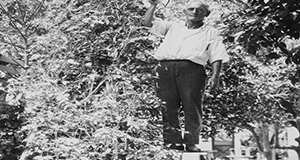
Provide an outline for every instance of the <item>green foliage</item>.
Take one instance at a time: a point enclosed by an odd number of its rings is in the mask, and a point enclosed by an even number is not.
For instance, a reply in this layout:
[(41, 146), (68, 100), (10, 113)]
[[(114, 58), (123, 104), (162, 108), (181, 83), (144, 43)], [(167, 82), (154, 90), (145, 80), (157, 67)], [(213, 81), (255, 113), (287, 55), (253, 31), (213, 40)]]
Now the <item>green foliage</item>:
[[(225, 68), (225, 75), (223, 75), (223, 90), (207, 95), (207, 101), (206, 118), (212, 120), (206, 125), (216, 127), (222, 127), (230, 134), (238, 129), (248, 129), (252, 133), (255, 140), (258, 151), (265, 155), (268, 148), (268, 140), (260, 137), (265, 137), (260, 130), (262, 126), (267, 126), (275, 123), (285, 127), (287, 122), (296, 127), (296, 120), (299, 114), (299, 83), (299, 64), (298, 60), (299, 46), (299, 39), (300, 33), (298, 29), (293, 27), (299, 24), (299, 1), (265, 0), (250, 0), (246, 3), (242, 1), (234, 0), (234, 4), (239, 7), (232, 7), (234, 12), (222, 16), (224, 24), (223, 28), (224, 42), (228, 45), (228, 49), (231, 53), (233, 60), (228, 69), (233, 70), (233, 74)], [(230, 76), (230, 82), (225, 78)], [(208, 128), (212, 132), (216, 130)], [(250, 53), (245, 56), (244, 52)], [(232, 3), (224, 3), (231, 5)]]
[[(105, 76), (105, 87), (99, 93), (82, 100), (73, 99), (72, 92), (68, 92), (74, 87), (70, 85), (54, 85), (49, 77), (42, 77), (42, 81), (33, 81), (29, 90), (26, 85), (17, 88), (20, 91), (26, 93), (27, 106), (26, 111), (30, 123), (22, 128), (22, 132), (26, 132), (29, 136), (26, 140), (27, 146), (30, 150), (27, 156), (37, 159), (55, 159), (59, 158), (74, 159), (113, 159), (119, 154), (125, 154), (130, 159), (144, 159), (146, 158), (161, 159), (165, 156), (170, 156), (175, 153), (163, 153), (160, 147), (156, 147), (162, 141), (160, 137), (160, 126), (155, 125), (156, 118), (154, 117), (144, 109), (144, 103), (152, 103), (145, 100), (147, 102), (141, 101), (153, 93), (148, 93), (135, 91), (134, 86), (130, 83), (128, 73), (120, 71), (121, 73), (108, 72), (111, 74)], [(121, 80), (119, 74), (123, 74), (125, 79)]]
[[(265, 61), (281, 58), (282, 56), (287, 57), (286, 63), (292, 63), (299, 64), (299, 58), (300, 52), (299, 48), (288, 49), (285, 39), (287, 38), (292, 39), (299, 39), (300, 35), (299, 29), (300, 19), (300, 11), (299, 13), (300, 3), (296, 0), (287, 1), (283, 0), (249, 0), (247, 6), (236, 12), (224, 17), (224, 21), (227, 26), (228, 24), (227, 41), (233, 42), (236, 41), (245, 48), (248, 53), (261, 57)], [(262, 48), (265, 51), (261, 51)]]
[[(29, 38), (33, 40), (28, 51), (30, 68), (21, 74), (20, 78), (11, 81), (8, 90), (9, 103), (14, 104), (18, 102), (16, 92), (22, 95), (22, 100), (26, 102), (25, 113), (28, 122), (21, 129), (22, 134), (27, 135), (25, 150), (20, 159), (114, 159), (125, 155), (129, 159), (178, 159), (178, 153), (162, 149), (161, 120), (159, 102), (156, 96), (154, 82), (155, 78), (154, 69), (156, 62), (150, 55), (153, 49), (159, 43), (155, 37), (149, 36), (148, 30), (140, 25), (141, 16), (145, 10), (140, 2), (131, 0), (121, 1), (117, 0), (109, 1), (50, 0), (44, 2), (38, 15), (29, 22), (35, 32)], [(6, 47), (10, 51), (15, 53), (15, 48)], [(21, 38), (14, 43), (24, 43)], [(31, 1), (19, 1), (25, 5)]]
[(32, 23), (36, 18), (40, 17), (43, 10), (42, 5), (43, 7), (43, 2), (35, 1), (34, 0), (28, 1), (18, 1), (8, 0), (0, 3), (0, 16), (1, 18), (0, 41), (1, 54), (10, 56), (21, 59), (25, 64), (26, 68), (28, 64), (28, 58), (34, 49), (32, 47), (35, 43), (37, 39), (34, 38), (35, 34), (39, 34), (40, 30)]
[(24, 111), (24, 107), (20, 105), (21, 106), (14, 106), (2, 103), (1, 102), (0, 109), (0, 138), (1, 136), (0, 145), (0, 159), (17, 159), (17, 155), (21, 154), (23, 150), (22, 143), (22, 138), (24, 137), (20, 137), (19, 131), (21, 127), (21, 125), (24, 121), (24, 117), (22, 117), (22, 112)]
[(233, 133), (238, 129), (245, 129), (254, 130), (257, 124), (264, 123), (273, 124), (271, 123), (283, 122), (298, 115), (298, 104), (299, 98), (297, 98), (298, 92), (298, 86), (293, 85), (289, 80), (289, 76), (293, 76), (293, 72), (296, 67), (292, 66), (286, 66), (284, 60), (280, 59), (267, 66), (258, 61), (246, 56), (242, 53), (235, 49), (235, 52), (231, 53), (231, 61), (230, 65), (225, 66), (223, 73), (221, 76), (221, 88), (213, 92), (206, 93), (205, 100), (205, 107), (204, 122), (205, 126), (203, 134), (206, 136), (211, 136), (217, 133), (218, 128), (224, 128), (229, 134)]
[[(252, 128), (251, 124), (259, 124), (256, 122), (269, 123), (286, 120), (298, 114), (297, 82), (299, 82), (299, 68), (293, 64), (298, 65), (297, 59), (299, 50), (299, 45), (292, 44), (291, 41), (297, 43), (299, 38), (300, 32), (291, 24), (299, 24), (299, 1), (263, 1), (249, 0), (248, 3), (236, 2), (240, 7), (234, 8), (234, 12), (223, 16), (224, 27), (223, 34), (225, 38), (224, 42), (229, 46), (228, 50), (232, 52), (233, 62), (230, 64), (223, 77), (223, 91), (219, 91), (213, 97), (216, 101), (208, 101), (215, 103), (207, 104), (213, 107), (207, 115), (215, 115), (223, 120), (216, 120), (216, 122), (224, 122), (223, 126), (228, 128), (228, 131), (232, 130), (238, 126), (240, 128)], [(245, 57), (244, 51), (251, 54)], [(218, 105), (214, 106), (218, 101), (223, 102)], [(251, 55), (255, 55), (256, 59), (255, 61)], [(219, 108), (213, 108), (217, 106), (223, 106)], [(214, 126), (222, 124), (211, 124)]]

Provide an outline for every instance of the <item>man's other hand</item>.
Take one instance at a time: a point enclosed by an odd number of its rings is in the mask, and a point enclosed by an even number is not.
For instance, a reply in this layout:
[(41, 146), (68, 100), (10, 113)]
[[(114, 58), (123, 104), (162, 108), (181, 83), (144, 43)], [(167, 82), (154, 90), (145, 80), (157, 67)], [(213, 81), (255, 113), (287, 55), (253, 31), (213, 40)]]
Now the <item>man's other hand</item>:
[(208, 81), (208, 89), (210, 90), (214, 90), (219, 87), (219, 77), (212, 76)]

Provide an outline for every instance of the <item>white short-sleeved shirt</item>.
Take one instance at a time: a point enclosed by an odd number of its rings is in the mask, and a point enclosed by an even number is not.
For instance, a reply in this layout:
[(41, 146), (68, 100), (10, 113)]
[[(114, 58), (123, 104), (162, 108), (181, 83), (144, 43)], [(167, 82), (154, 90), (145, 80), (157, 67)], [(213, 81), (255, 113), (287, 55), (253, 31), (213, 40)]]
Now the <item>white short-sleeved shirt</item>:
[(201, 65), (205, 66), (208, 60), (211, 63), (218, 60), (222, 60), (223, 63), (229, 61), (229, 56), (226, 51), (226, 49), (218, 32), (217, 29), (207, 25), (205, 25), (197, 29), (188, 29), (184, 23), (179, 23), (164, 21), (155, 20), (150, 31), (158, 36), (164, 37), (163, 43), (159, 47), (154, 55), (155, 58), (159, 60), (190, 60)]

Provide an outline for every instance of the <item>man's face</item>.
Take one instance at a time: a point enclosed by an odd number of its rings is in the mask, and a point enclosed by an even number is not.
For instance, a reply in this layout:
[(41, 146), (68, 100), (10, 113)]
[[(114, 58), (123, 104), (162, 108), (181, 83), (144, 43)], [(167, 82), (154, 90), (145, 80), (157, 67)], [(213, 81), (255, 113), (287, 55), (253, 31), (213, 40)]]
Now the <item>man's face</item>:
[(201, 2), (192, 2), (188, 4), (187, 5), (187, 6), (185, 10), (186, 17), (188, 21), (202, 21), (206, 16), (208, 11), (206, 9)]

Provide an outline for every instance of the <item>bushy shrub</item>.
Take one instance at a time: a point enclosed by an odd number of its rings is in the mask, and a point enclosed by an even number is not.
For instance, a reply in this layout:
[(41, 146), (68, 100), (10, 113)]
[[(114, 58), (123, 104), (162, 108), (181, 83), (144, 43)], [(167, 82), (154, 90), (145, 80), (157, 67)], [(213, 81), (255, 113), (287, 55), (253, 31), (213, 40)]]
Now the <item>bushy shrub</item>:
[[(28, 38), (32, 40), (29, 52), (29, 68), (21, 74), (19, 78), (11, 80), (8, 87), (8, 95), (10, 104), (17, 104), (21, 100), (26, 102), (25, 111), (26, 123), (22, 126), (21, 133), (28, 137), (23, 140), (26, 144), (20, 159), (115, 159), (119, 158), (136, 159), (178, 159), (178, 153), (162, 149), (161, 124), (159, 101), (155, 93), (155, 78), (154, 69), (156, 62), (150, 55), (159, 42), (155, 37), (149, 36), (148, 29), (140, 25), (141, 16), (145, 10), (141, 2), (136, 0), (114, 0), (110, 1), (96, 0), (47, 0), (43, 5), (36, 17), (27, 22), (31, 24), (29, 30), (33, 32)], [(25, 7), (34, 1), (20, 1)]]

